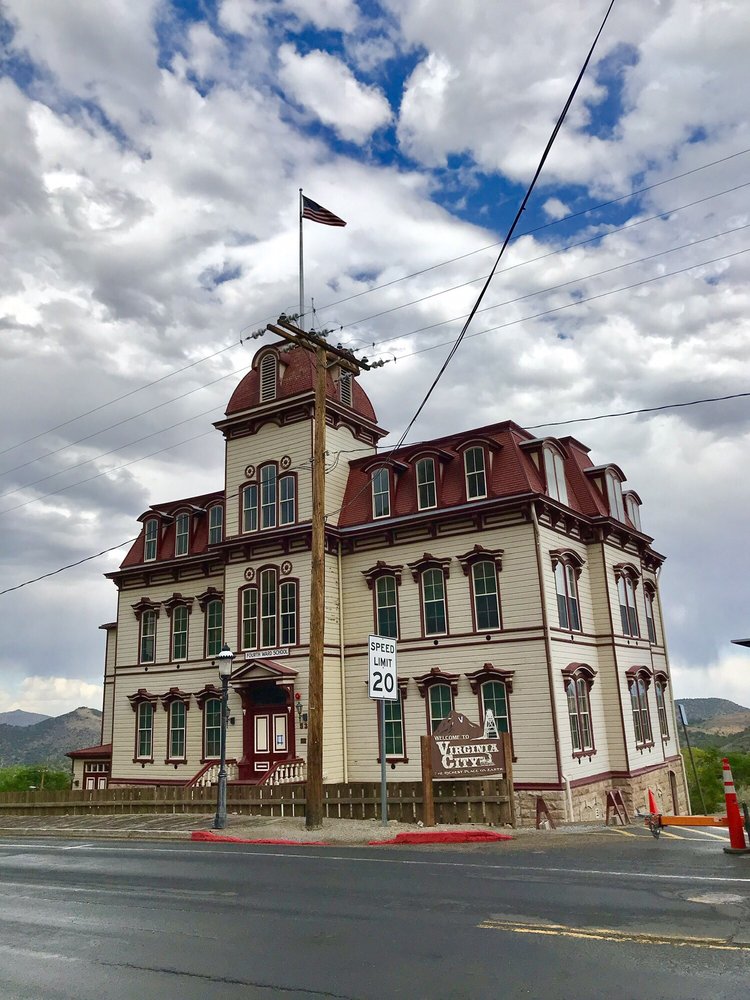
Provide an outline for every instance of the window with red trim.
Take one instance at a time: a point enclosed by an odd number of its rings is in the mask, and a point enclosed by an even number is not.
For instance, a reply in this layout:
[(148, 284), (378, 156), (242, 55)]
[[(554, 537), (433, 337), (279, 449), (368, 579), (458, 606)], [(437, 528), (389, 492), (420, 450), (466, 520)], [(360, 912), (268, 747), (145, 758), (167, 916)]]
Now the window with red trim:
[(640, 634), (635, 595), (635, 581), (630, 573), (622, 573), (617, 578), (617, 586), (622, 628), (623, 635), (638, 638)]
[(487, 494), (484, 448), (480, 447), (471, 447), (464, 452), (464, 459), (467, 500), (486, 498)]
[(646, 679), (641, 675), (637, 675), (629, 681), (631, 704), (636, 746), (645, 747), (653, 744), (653, 739), (647, 693), (648, 689)]
[(644, 586), (644, 595), (645, 609), (647, 629), (649, 641), (653, 644), (657, 642), (655, 625), (654, 610), (654, 593), (650, 586)]
[(666, 693), (667, 681), (658, 678), (655, 682), (655, 694), (657, 707), (657, 711), (662, 739), (669, 740), (669, 729), (666, 702)]
[(554, 565), (555, 584), (558, 612), (559, 626), (565, 630), (576, 631), (581, 631), (580, 607), (577, 586), (577, 577), (576, 568), (568, 561), (559, 558)]
[(139, 662), (146, 664), (155, 662), (156, 642), (157, 610), (149, 609), (142, 612), (141, 619), (140, 652)]
[(419, 460), (416, 464), (417, 490), (418, 508), (420, 510), (428, 509), (436, 507), (437, 503), (436, 496), (436, 485), (435, 464), (434, 459), (427, 457)]
[(148, 519), (145, 524), (144, 561), (154, 561), (157, 556), (158, 528), (158, 523), (156, 519)]

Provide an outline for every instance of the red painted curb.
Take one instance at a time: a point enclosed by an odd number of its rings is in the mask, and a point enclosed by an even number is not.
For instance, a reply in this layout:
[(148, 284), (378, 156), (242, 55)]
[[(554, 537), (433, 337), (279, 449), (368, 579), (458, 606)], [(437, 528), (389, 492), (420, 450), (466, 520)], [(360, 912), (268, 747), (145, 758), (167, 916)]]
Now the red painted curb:
[(394, 839), (379, 841), (369, 841), (368, 846), (403, 844), (468, 843), (505, 841), (515, 839), (510, 835), (497, 833), (490, 831), (473, 830), (475, 831), (447, 831), (443, 832), (429, 831), (414, 833), (398, 833)]
[(310, 841), (298, 841), (294, 840), (266, 838), (262, 839), (248, 839), (213, 833), (212, 831), (193, 831), (191, 834), (191, 841), (210, 842), (220, 842), (265, 845), (300, 846), (330, 846), (326, 842)]

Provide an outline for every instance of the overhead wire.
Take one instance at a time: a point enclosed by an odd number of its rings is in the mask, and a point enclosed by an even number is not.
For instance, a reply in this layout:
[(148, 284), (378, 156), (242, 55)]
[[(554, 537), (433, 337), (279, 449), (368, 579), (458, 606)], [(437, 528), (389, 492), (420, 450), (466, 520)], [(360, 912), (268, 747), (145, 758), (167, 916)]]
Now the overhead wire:
[[(34, 441), (165, 381), (243, 344), (242, 335), (246, 330), (273, 320), (276, 316), (268, 316), (245, 325), (239, 332), (238, 339), (213, 352), (92, 408), (0, 450), (0, 456)], [(563, 216), (514, 235), (513, 241), (624, 202), (655, 189), (750, 153), (750, 146), (648, 185), (632, 190), (621, 196)], [(444, 260), (317, 307), (317, 313), (326, 310), (459, 261), (499, 246), (500, 240), (452, 258)]]

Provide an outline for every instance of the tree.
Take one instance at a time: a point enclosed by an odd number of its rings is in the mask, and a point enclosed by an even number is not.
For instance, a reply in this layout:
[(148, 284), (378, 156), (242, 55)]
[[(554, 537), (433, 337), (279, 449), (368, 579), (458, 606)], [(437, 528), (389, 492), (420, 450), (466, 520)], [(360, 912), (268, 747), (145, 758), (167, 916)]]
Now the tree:
[(0, 791), (25, 791), (32, 789), (64, 790), (70, 788), (71, 782), (70, 772), (43, 765), (17, 765), (12, 767), (0, 768)]

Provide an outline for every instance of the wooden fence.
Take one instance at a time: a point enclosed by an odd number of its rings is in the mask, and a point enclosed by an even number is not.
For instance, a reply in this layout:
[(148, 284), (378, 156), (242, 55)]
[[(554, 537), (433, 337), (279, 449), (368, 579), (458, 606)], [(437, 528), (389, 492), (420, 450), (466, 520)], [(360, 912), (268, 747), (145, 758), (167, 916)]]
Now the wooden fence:
[[(132, 813), (213, 813), (216, 802), (216, 788), (167, 786), (160, 787), (141, 786), (137, 787), (110, 787), (103, 790), (0, 792), (0, 826), (4, 816), (118, 815)], [(505, 781), (434, 782), (435, 815), (438, 823), (512, 824), (514, 816)], [(230, 814), (303, 817), (305, 813), (305, 784), (271, 786), (229, 785), (227, 807)], [(376, 819), (380, 814), (380, 783), (371, 782), (324, 785), (324, 813), (327, 818)], [(422, 782), (395, 782), (388, 785), (388, 817), (395, 821), (413, 823), (422, 819)]]

